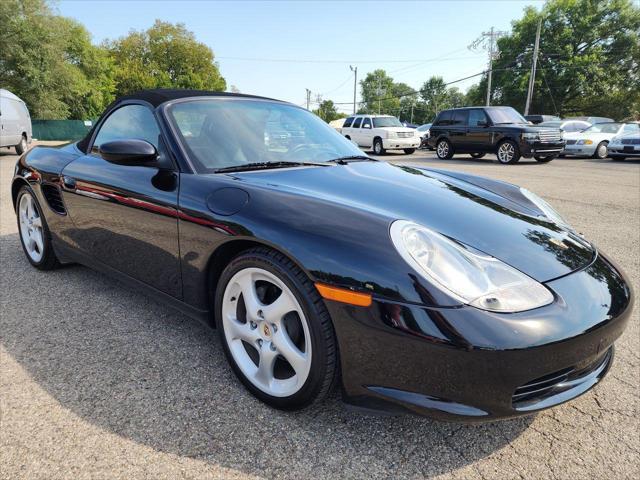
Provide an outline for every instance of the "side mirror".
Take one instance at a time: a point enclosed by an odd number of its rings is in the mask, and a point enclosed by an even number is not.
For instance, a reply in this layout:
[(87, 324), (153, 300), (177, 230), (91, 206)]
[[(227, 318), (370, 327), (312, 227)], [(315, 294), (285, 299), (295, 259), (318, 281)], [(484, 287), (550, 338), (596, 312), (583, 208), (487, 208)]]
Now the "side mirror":
[(158, 153), (155, 146), (144, 140), (136, 139), (127, 139), (123, 140), (119, 140), (103, 143), (99, 148), (99, 152), (102, 158), (107, 161), (115, 164), (131, 166), (145, 166), (152, 167), (157, 166)]
[(371, 129), (371, 125), (370, 124), (366, 124), (365, 126), (364, 124), (362, 128), (369, 129)]

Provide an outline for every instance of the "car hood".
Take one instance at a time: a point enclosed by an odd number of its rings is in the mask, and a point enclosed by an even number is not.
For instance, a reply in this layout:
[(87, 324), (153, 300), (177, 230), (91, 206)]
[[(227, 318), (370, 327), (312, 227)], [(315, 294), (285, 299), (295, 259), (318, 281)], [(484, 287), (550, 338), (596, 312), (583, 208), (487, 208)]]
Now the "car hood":
[(244, 182), (249, 193), (252, 187), (270, 188), (316, 199), (330, 216), (332, 206), (347, 206), (383, 216), (391, 222), (397, 219), (414, 221), (467, 245), (500, 259), (539, 281), (549, 281), (586, 266), (592, 262), (596, 251), (590, 244), (542, 216), (542, 212), (512, 185), (469, 175), (465, 180), (444, 173), (403, 166), (397, 166), (383, 162), (352, 162), (347, 165), (273, 170), (232, 174), (239, 180)]
[(386, 131), (395, 132), (414, 132), (417, 130), (405, 127), (375, 127), (378, 129)]
[(574, 140), (587, 139), (593, 140), (595, 142), (599, 142), (605, 140), (609, 140), (617, 135), (614, 133), (590, 132), (582, 133), (584, 132), (574, 132), (565, 134), (565, 139), (570, 139)]

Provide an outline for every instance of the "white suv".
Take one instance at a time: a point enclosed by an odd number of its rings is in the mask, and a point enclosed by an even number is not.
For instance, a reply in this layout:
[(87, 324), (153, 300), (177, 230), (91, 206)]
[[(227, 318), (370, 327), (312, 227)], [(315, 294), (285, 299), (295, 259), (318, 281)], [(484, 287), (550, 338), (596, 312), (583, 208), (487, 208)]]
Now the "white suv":
[(374, 153), (378, 155), (384, 154), (386, 149), (402, 149), (407, 154), (413, 153), (420, 145), (421, 140), (414, 129), (404, 127), (396, 117), (385, 115), (355, 115), (346, 119), (341, 129), (341, 133), (348, 139), (354, 142), (361, 147), (372, 148)]

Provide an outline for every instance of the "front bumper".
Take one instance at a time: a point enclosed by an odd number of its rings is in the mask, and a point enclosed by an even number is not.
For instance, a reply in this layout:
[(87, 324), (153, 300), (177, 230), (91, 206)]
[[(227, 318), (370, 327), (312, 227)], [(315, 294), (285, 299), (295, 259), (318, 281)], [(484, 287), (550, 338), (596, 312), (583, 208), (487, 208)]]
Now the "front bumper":
[(549, 306), (515, 314), (496, 314), (465, 306), (457, 308), (430, 308), (378, 299), (367, 309), (327, 301), (339, 341), (345, 402), (362, 408), (382, 410), (395, 413), (410, 412), (447, 420), (480, 421), (524, 415), (557, 405), (583, 394), (599, 382), (606, 374), (612, 363), (614, 342), (622, 333), (628, 321), (633, 303), (632, 293), (623, 276), (608, 260), (600, 255), (589, 267), (546, 284), (556, 295), (556, 301)]
[(583, 145), (574, 144), (570, 145), (566, 145), (562, 153), (566, 155), (585, 156), (591, 156), (595, 153), (597, 145), (596, 143), (588, 145), (583, 144)]
[(631, 145), (613, 144), (609, 144), (608, 149), (608, 155), (616, 155), (628, 157), (640, 157), (640, 145)]
[(557, 155), (561, 153), (565, 147), (565, 141), (555, 142), (543, 142), (535, 141), (537, 142), (520, 141), (520, 148), (521, 154), (525, 157), (531, 157), (535, 155), (540, 155), (544, 156), (551, 155)]
[(401, 149), (418, 148), (421, 143), (420, 137), (414, 137), (407, 138), (389, 138), (383, 139), (383, 145), (384, 149)]

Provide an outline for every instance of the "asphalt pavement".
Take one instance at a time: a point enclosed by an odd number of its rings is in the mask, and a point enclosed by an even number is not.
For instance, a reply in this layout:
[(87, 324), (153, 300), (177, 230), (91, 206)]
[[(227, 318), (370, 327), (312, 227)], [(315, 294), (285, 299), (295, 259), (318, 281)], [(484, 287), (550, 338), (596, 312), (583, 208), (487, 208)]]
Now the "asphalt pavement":
[[(638, 402), (640, 380), (639, 319), (637, 305), (629, 327), (617, 344), (616, 360), (609, 375), (596, 389), (574, 401), (528, 418), (477, 425), (448, 424), (414, 416), (392, 417), (371, 416), (347, 409), (336, 396), (303, 412), (285, 413), (273, 410), (253, 398), (234, 377), (225, 360), (217, 336), (197, 322), (81, 265), (44, 273), (31, 268), (21, 251), (9, 188), (16, 156), (0, 150), (0, 479), (285, 478), (297, 479), (346, 478), (576, 479), (639, 479), (640, 437)], [(417, 152), (412, 155), (394, 154), (383, 157), (388, 161), (465, 171), (520, 184), (548, 199), (566, 219), (624, 267), (637, 292), (640, 280), (640, 162), (585, 159), (557, 159), (547, 165), (525, 160), (506, 167), (489, 158), (476, 161), (464, 156), (441, 162), (430, 153)]]

